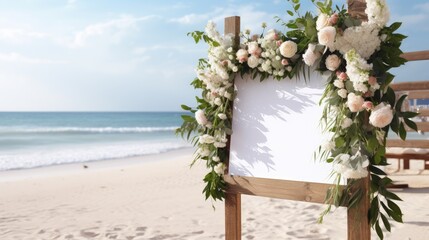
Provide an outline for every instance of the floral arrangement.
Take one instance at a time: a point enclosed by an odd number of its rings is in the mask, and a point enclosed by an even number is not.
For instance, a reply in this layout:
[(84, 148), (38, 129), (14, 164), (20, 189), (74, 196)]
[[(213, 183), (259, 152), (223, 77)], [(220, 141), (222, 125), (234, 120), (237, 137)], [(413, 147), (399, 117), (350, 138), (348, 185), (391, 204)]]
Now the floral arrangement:
[[(384, 238), (380, 223), (390, 232), (389, 218), (402, 223), (402, 213), (399, 207), (394, 201), (401, 199), (386, 188), (392, 182), (378, 166), (388, 165), (385, 157), (386, 141), (390, 129), (405, 140), (407, 126), (417, 131), (417, 125), (411, 120), (417, 114), (402, 111), (402, 104), (406, 96), (396, 99), (395, 93), (389, 86), (394, 76), (388, 72), (391, 68), (403, 65), (405, 61), (401, 56), (400, 45), (405, 36), (394, 32), (402, 25), (398, 22), (386, 27), (389, 17), (389, 11), (385, 0), (367, 0), (366, 14), (369, 20), (362, 21), (352, 16), (343, 8), (332, 8), (331, 0), (321, 1), (311, 0), (319, 9), (320, 13), (317, 17), (308, 12), (303, 15), (299, 14), (300, 0), (290, 0), (294, 11), (286, 11), (289, 15), (297, 17), (285, 23), (280, 18), (276, 19), (291, 31), (284, 33), (272, 29), (265, 32), (266, 24), (262, 26), (263, 34), (251, 35), (249, 29), (239, 35), (242, 40), (240, 46), (234, 46), (233, 36), (219, 34), (214, 23), (209, 22), (204, 32), (198, 31), (190, 33), (196, 43), (202, 40), (208, 44), (208, 58), (199, 60), (196, 79), (191, 84), (196, 88), (202, 90), (202, 97), (196, 97), (198, 105), (196, 109), (183, 105), (183, 109), (189, 111), (195, 115), (183, 115), (183, 125), (176, 132), (198, 146), (194, 161), (201, 160), (205, 162), (209, 171), (204, 180), (206, 185), (203, 191), (206, 197), (218, 200), (224, 199), (226, 185), (222, 177), (226, 167), (224, 162), (228, 157), (228, 135), (231, 135), (232, 103), (234, 96), (233, 80), (237, 74), (249, 74), (254, 79), (264, 80), (270, 76), (278, 80), (289, 79), (295, 76), (305, 76), (311, 67), (323, 72), (331, 72), (321, 101), (324, 107), (324, 113), (321, 120), (325, 130), (331, 137), (330, 141), (321, 144), (319, 154), (327, 162), (333, 164), (334, 187), (328, 191), (326, 201), (329, 205), (321, 217), (329, 212), (332, 205), (353, 207), (362, 197), (363, 191), (352, 191), (360, 178), (369, 177), (371, 182), (370, 191), (371, 208), (369, 214), (370, 222), (380, 238)], [(346, 187), (340, 187), (341, 178), (348, 179)]]

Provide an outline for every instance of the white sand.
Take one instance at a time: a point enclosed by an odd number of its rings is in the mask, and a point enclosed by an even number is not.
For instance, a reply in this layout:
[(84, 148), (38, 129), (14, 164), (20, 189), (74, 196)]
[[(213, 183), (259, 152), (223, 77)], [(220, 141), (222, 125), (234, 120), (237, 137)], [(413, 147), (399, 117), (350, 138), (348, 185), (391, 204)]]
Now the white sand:
[[(154, 156), (122, 160), (88, 163), (88, 168), (84, 169), (81, 164), (0, 173), (0, 239), (125, 239), (224, 239), (224, 211), (222, 203), (215, 203), (215, 212), (210, 201), (205, 201), (201, 193), (203, 187), (202, 178), (205, 171), (203, 165), (189, 169), (192, 150), (182, 150)], [(346, 218), (345, 209), (339, 209), (325, 219), (324, 225), (315, 223), (324, 205), (248, 196), (243, 196), (243, 239), (346, 239)], [(405, 214), (404, 218), (405, 224), (395, 224), (391, 234), (387, 235), (386, 239), (426, 239), (429, 234), (429, 171), (408, 170), (394, 174), (393, 178), (410, 184), (411, 188), (396, 191), (405, 201), (400, 204)]]

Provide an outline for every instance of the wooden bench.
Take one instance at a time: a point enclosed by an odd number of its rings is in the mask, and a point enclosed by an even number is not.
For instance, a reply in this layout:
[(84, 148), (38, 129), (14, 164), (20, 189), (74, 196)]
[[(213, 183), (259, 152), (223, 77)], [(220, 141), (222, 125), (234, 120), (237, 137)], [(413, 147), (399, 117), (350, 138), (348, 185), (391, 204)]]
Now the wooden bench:
[[(424, 169), (429, 169), (429, 133), (428, 135), (419, 139), (408, 139), (404, 141), (399, 139), (388, 139), (387, 141), (386, 158), (394, 158), (398, 159), (398, 170), (400, 170), (400, 160), (403, 159), (403, 169), (410, 169), (410, 160), (420, 160), (424, 161)], [(419, 116), (415, 118), (416, 123), (420, 133), (429, 132), (429, 108), (423, 108), (416, 105), (417, 99), (429, 99), (429, 81), (421, 81), (417, 82), (408, 82), (392, 84), (391, 86), (398, 97), (404, 94), (408, 94), (408, 101), (403, 106), (409, 111), (414, 111), (419, 113)], [(425, 60), (429, 60), (429, 51), (420, 51), (418, 52), (405, 53), (403, 57), (410, 61)], [(414, 130), (407, 128), (407, 131), (414, 131)]]

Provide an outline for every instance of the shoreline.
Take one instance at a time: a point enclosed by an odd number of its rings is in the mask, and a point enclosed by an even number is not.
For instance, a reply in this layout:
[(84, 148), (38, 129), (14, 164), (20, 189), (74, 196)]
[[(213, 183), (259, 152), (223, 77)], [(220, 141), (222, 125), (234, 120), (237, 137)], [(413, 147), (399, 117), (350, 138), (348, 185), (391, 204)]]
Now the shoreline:
[[(177, 160), (193, 154), (193, 147), (186, 147), (184, 148), (176, 149), (160, 153), (129, 157), (100, 160), (96, 160), (85, 162), (80, 162), (60, 164), (36, 167), (34, 168), (26, 168), (0, 171), (0, 182), (10, 182), (30, 179), (78, 174), (86, 172), (101, 171), (109, 169), (114, 169), (127, 167), (144, 164), (152, 162)], [(188, 162), (192, 163), (192, 156)], [(87, 169), (83, 167), (87, 165)]]

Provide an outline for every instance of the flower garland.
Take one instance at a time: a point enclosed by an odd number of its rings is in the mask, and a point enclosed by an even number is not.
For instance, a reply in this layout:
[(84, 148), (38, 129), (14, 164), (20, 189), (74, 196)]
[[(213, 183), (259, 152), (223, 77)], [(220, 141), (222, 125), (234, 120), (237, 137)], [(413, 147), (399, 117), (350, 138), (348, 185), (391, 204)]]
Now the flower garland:
[[(262, 81), (270, 76), (279, 80), (305, 74), (310, 66), (316, 66), (320, 72), (331, 71), (322, 100), (324, 104), (324, 111), (322, 119), (325, 131), (330, 132), (331, 140), (320, 145), (320, 154), (325, 161), (333, 164), (333, 174), (336, 186), (328, 191), (326, 202), (330, 204), (319, 220), (330, 211), (332, 203), (336, 206), (347, 205), (352, 208), (362, 197), (362, 191), (350, 191), (359, 179), (369, 176), (371, 181), (370, 194), (371, 203), (370, 221), (380, 238), (384, 238), (380, 225), (381, 221), (390, 232), (389, 218), (402, 223), (402, 212), (394, 200), (401, 200), (398, 196), (388, 190), (387, 186), (392, 182), (378, 166), (388, 165), (385, 155), (387, 134), (391, 130), (404, 139), (406, 135), (405, 125), (417, 131), (417, 126), (410, 118), (416, 117), (415, 112), (402, 112), (402, 104), (406, 96), (396, 99), (395, 93), (389, 86), (394, 76), (388, 72), (390, 68), (404, 64), (405, 60), (401, 56), (400, 45), (405, 36), (394, 32), (400, 27), (401, 23), (394, 23), (390, 26), (385, 26), (389, 18), (389, 11), (385, 0), (367, 0), (367, 22), (363, 22), (350, 16), (345, 9), (332, 10), (332, 2), (328, 0), (323, 2), (312, 0), (321, 12), (316, 18), (309, 12), (301, 16), (298, 11), (300, 7), (300, 0), (293, 0), (292, 4), (295, 12), (287, 11), (289, 15), (298, 17), (282, 24), (291, 30), (285, 34), (275, 30), (268, 30), (265, 34), (266, 24), (262, 26), (264, 30), (261, 35), (251, 35), (249, 30), (241, 33), (242, 43), (236, 48), (233, 43), (233, 36), (219, 34), (214, 23), (209, 22), (204, 32), (198, 31), (190, 33), (196, 43), (203, 40), (209, 45), (208, 58), (198, 60), (197, 77), (192, 83), (195, 88), (202, 90), (202, 98), (197, 97), (197, 109), (182, 105), (183, 109), (191, 112), (195, 116), (183, 115), (183, 125), (176, 132), (198, 146), (194, 161), (204, 160), (210, 172), (203, 178), (206, 185), (203, 191), (206, 197), (221, 200), (225, 197), (226, 185), (222, 177), (226, 167), (224, 161), (228, 158), (227, 136), (231, 134), (232, 104), (234, 93), (233, 80), (237, 74), (250, 74), (253, 79), (258, 77)], [(340, 188), (339, 183), (343, 177), (349, 180), (346, 188)], [(196, 137), (191, 134), (197, 132)]]

